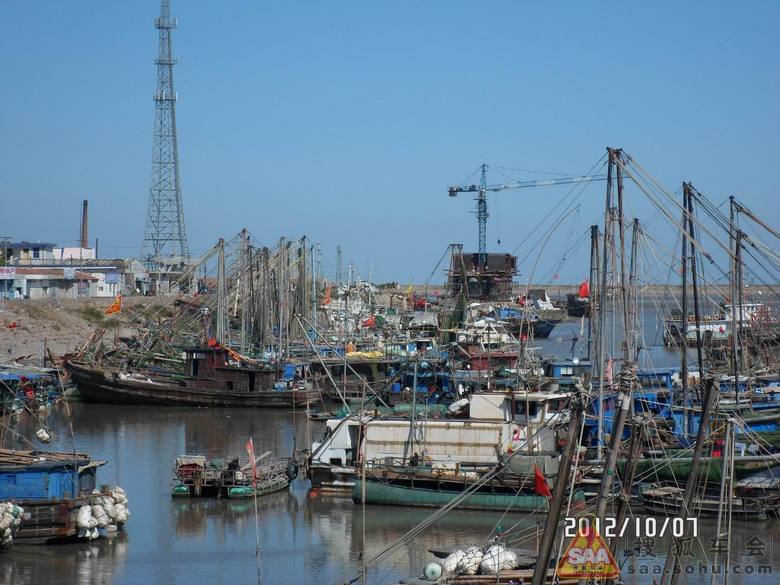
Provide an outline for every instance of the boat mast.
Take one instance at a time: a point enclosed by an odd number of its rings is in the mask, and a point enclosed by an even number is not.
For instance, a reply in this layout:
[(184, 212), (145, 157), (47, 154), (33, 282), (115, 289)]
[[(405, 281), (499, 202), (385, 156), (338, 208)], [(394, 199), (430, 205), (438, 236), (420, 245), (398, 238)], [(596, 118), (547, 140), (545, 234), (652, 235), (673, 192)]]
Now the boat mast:
[(743, 331), (743, 324), (745, 319), (744, 308), (744, 288), (743, 273), (742, 250), (742, 241), (743, 233), (737, 226), (735, 258), (737, 283), (737, 293), (739, 306), (738, 310), (739, 320), (739, 335), (738, 339), (739, 343), (740, 370), (743, 372), (743, 376), (746, 377), (746, 384), (750, 386), (750, 381), (747, 377), (747, 356), (744, 345), (745, 341)]
[(243, 229), (240, 234), (241, 242), (240, 271), (240, 280), (239, 284), (240, 290), (241, 312), (241, 320), (240, 351), (244, 356), (247, 352), (247, 345), (249, 337), (249, 310), (250, 312), (248, 275), (249, 271), (249, 238), (247, 230)]
[(582, 400), (582, 391), (581, 386), (576, 393), (571, 396), (571, 411), (566, 442), (559, 465), (548, 512), (545, 522), (545, 526), (532, 579), (532, 585), (541, 585), (546, 582), (549, 563), (563, 506), (565, 496), (568, 488), (574, 453), (579, 437), (582, 420), (583, 405)]
[[(677, 517), (684, 519), (693, 516), (691, 506), (698, 481), (698, 474), (702, 456), (713, 403), (716, 397), (717, 391), (712, 377), (708, 375), (703, 381), (706, 385), (704, 391), (703, 403), (697, 437), (690, 466), (690, 472), (686, 480), (685, 490), (679, 512)], [(671, 574), (671, 584), (676, 585), (679, 578), (679, 571), (673, 571), (677, 564), (681, 551), (680, 538), (675, 537), (666, 559), (659, 585), (667, 585)]]
[(738, 338), (739, 332), (737, 306), (737, 252), (739, 245), (739, 240), (736, 236), (737, 232), (735, 215), (736, 211), (735, 200), (734, 196), (730, 196), (729, 236), (730, 240), (730, 250), (733, 250), (730, 260), (730, 269), (731, 325), (732, 372), (734, 377), (734, 387), (736, 404), (739, 405), (740, 401), (739, 394), (739, 379), (740, 365), (738, 351)]
[(603, 460), (603, 442), (604, 436), (603, 411), (605, 376), (605, 331), (606, 315), (608, 251), (611, 244), (610, 236), (612, 228), (613, 171), (614, 161), (611, 148), (608, 148), (607, 185), (604, 221), (605, 223), (601, 270), (601, 283), (599, 290), (598, 358), (599, 387), (598, 394), (597, 447), (597, 460)]
[(696, 238), (693, 219), (694, 213), (694, 191), (690, 183), (683, 183), (683, 190), (688, 192), (687, 199), (687, 224), (688, 238), (690, 242), (690, 263), (692, 282), (694, 306), (694, 314), (696, 333), (697, 359), (700, 378), (703, 374), (703, 348), (700, 323), (701, 320), (697, 270), (696, 249), (698, 242)]
[(591, 345), (595, 327), (594, 318), (596, 307), (596, 301), (598, 297), (595, 292), (598, 290), (599, 262), (598, 225), (592, 225), (590, 229), (591, 237), (590, 269), (589, 272), (589, 284), (592, 289), (588, 298), (590, 315), (588, 321), (588, 333), (587, 356), (588, 360), (592, 360), (591, 349)]
[(225, 272), (225, 260), (224, 239), (220, 238), (218, 245), (218, 271), (217, 294), (217, 312), (216, 335), (217, 342), (223, 346), (226, 342), (226, 317)]
[(629, 324), (626, 329), (632, 336), (634, 353), (629, 355), (630, 359), (634, 361), (638, 361), (639, 355), (639, 329), (637, 315), (637, 280), (638, 258), (637, 254), (638, 240), (641, 234), (641, 230), (640, 223), (638, 218), (634, 218), (632, 225), (632, 231), (631, 250), (629, 274), (629, 308), (628, 312)]
[(680, 347), (682, 393), (683, 419), (683, 434), (686, 442), (690, 431), (690, 426), (688, 406), (690, 401), (689, 398), (689, 380), (687, 356), (688, 307), (687, 280), (687, 252), (688, 248), (687, 235), (687, 223), (688, 189), (683, 189), (683, 199), (681, 263), (682, 295), (681, 303), (682, 307), (682, 335)]
[[(719, 500), (717, 523), (716, 545), (714, 553), (713, 566), (717, 566), (717, 560), (722, 538), (726, 538), (725, 549), (726, 553), (724, 571), (724, 585), (728, 585), (728, 577), (730, 570), (730, 537), (733, 499), (734, 463), (734, 425), (735, 420), (729, 417), (726, 422), (725, 439), (721, 476), (721, 486)], [(716, 576), (713, 572), (710, 585), (717, 585)], [(725, 519), (723, 516), (725, 510)]]
[(620, 226), (620, 247), (621, 275), (620, 279), (621, 297), (624, 303), (623, 310), (625, 344), (624, 348), (623, 363), (620, 373), (620, 407), (612, 424), (611, 441), (608, 456), (604, 466), (596, 506), (595, 517), (603, 523), (605, 519), (607, 505), (612, 493), (613, 478), (626, 421), (631, 408), (632, 390), (636, 381), (636, 365), (634, 361), (635, 352), (632, 337), (631, 325), (628, 318), (630, 312), (628, 291), (624, 277), (625, 273), (625, 243), (623, 225), (623, 192), (622, 169), (622, 151), (618, 149), (610, 149), (610, 157), (613, 161), (617, 170), (618, 204), (618, 215), (617, 220)]
[(315, 243), (311, 245), (311, 261), (312, 283), (312, 322), (315, 329), (317, 328), (318, 297), (317, 292), (317, 287), (316, 258), (318, 250)]
[(283, 360), (284, 336), (284, 323), (285, 301), (285, 263), (284, 259), (285, 255), (285, 238), (281, 237), (279, 241), (279, 275), (277, 289), (278, 334), (278, 347), (277, 360), (280, 365)]
[(289, 349), (291, 328), (290, 329), (291, 301), (291, 252), (292, 242), (288, 240), (283, 258), (285, 263), (283, 272), (284, 276), (284, 282), (285, 312), (284, 316), (285, 332), (285, 359), (289, 358), (290, 353)]
[(415, 357), (413, 373), (413, 379), (412, 398), (410, 420), (410, 427), (408, 444), (408, 448), (404, 458), (407, 462), (409, 458), (409, 450), (413, 455), (415, 452), (414, 444), (416, 440), (416, 419), (418, 372), (418, 359)]
[(268, 247), (263, 247), (261, 254), (262, 258), (262, 266), (263, 282), (261, 300), (262, 300), (261, 319), (261, 335), (260, 342), (261, 350), (264, 351), (271, 345), (269, 338), (269, 332), (272, 328), (273, 318), (270, 288), (272, 281), (271, 279), (269, 251)]
[(624, 220), (623, 195), (623, 174), (622, 167), (618, 160), (622, 155), (622, 150), (616, 150), (614, 153), (616, 164), (617, 186), (618, 220), (620, 259), (620, 284), (625, 342), (625, 346), (624, 365), (633, 361), (635, 352), (633, 350), (634, 341), (632, 329), (629, 324), (629, 292), (626, 283), (625, 229)]

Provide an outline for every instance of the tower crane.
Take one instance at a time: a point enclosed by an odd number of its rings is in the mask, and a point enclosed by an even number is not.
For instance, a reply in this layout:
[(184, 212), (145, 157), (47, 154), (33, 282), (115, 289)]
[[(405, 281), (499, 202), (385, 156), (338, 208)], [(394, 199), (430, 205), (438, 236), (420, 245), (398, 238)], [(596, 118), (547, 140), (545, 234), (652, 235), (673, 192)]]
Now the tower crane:
[(486, 231), (488, 214), (487, 207), (487, 193), (507, 190), (536, 187), (583, 183), (607, 179), (607, 174), (575, 176), (566, 176), (547, 179), (494, 184), (487, 184), (487, 172), (489, 165), (483, 163), (480, 168), (481, 175), (479, 184), (452, 186), (448, 188), (449, 197), (455, 197), (460, 193), (477, 193), (475, 199), (477, 203), (476, 213), (478, 228), (479, 265), (484, 265), (486, 254)]

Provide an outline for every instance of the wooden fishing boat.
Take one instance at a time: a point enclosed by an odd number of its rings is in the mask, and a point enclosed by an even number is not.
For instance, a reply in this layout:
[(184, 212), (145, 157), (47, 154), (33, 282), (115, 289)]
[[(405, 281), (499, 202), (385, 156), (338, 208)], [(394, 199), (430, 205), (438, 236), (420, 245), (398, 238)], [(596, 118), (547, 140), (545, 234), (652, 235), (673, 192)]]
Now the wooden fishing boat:
[[(662, 485), (656, 485), (641, 492), (640, 496), (643, 508), (650, 513), (670, 517), (678, 515), (682, 508), (684, 489), (678, 486)], [(732, 513), (736, 516), (745, 518), (766, 519), (770, 517), (777, 517), (780, 510), (780, 495), (769, 495), (762, 497), (734, 495), (732, 499)], [(694, 497), (691, 513), (700, 517), (717, 517), (720, 504), (719, 497), (706, 495)]]
[(66, 360), (65, 366), (84, 401), (117, 404), (136, 404), (174, 406), (256, 407), (277, 408), (297, 406), (304, 407), (319, 401), (319, 393), (305, 380), (278, 382), (279, 372), (274, 368), (245, 367), (228, 363), (228, 352), (222, 347), (184, 349), (185, 363), (184, 373), (175, 373), (143, 370), (131, 372), (97, 366), (74, 360)]

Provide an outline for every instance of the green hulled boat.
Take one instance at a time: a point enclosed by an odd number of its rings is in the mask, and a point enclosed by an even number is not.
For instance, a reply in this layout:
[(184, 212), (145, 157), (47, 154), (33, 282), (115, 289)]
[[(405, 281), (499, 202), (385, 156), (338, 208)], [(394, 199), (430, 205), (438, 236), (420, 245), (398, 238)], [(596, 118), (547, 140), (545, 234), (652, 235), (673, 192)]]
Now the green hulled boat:
[(261, 496), (280, 491), (286, 489), (289, 485), (289, 480), (286, 475), (263, 481), (258, 480), (257, 486), (253, 489), (252, 485), (230, 487), (227, 491), (227, 497), (231, 499), (236, 499), (251, 498), (256, 495)]
[[(425, 507), (440, 507), (448, 503), (453, 499), (461, 494), (461, 492), (413, 487), (405, 485), (395, 485), (373, 480), (367, 480), (365, 486), (365, 496), (367, 504)], [(517, 512), (534, 512), (545, 513), (548, 508), (548, 498), (534, 494), (514, 494), (474, 492), (465, 498), (457, 507), (462, 509), (485, 510), (509, 510)], [(353, 501), (359, 504), (362, 500), (363, 483), (361, 479), (356, 479), (353, 491)]]
[[(665, 458), (661, 457), (640, 459), (636, 462), (635, 481), (642, 481), (649, 482), (661, 480), (683, 482), (691, 473), (691, 457), (677, 457), (673, 456)], [(778, 461), (766, 460), (739, 461), (739, 456), (734, 465), (736, 479), (741, 479), (764, 469), (777, 465)], [(699, 471), (700, 477), (705, 476), (707, 482), (720, 483), (722, 475), (722, 459), (709, 457), (704, 459)], [(622, 475), (625, 469), (625, 460), (619, 460), (618, 465), (618, 472)]]
[[(176, 459), (175, 479), (179, 481), (172, 489), (172, 497), (223, 497), (233, 499), (251, 498), (268, 494), (286, 489), (297, 474), (297, 466), (288, 458), (265, 459), (264, 455), (259, 458), (254, 467), (249, 460), (240, 458), (207, 460), (202, 455), (182, 455)], [(256, 471), (256, 482), (252, 477)]]

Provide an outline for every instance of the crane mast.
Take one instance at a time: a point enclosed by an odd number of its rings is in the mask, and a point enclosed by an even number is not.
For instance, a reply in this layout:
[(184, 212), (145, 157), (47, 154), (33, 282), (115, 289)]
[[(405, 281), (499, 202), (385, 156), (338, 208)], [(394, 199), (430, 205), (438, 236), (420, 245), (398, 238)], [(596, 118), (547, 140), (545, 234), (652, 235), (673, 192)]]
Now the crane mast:
[(477, 193), (475, 198), (477, 206), (476, 211), (478, 231), (478, 249), (480, 266), (483, 266), (486, 258), (487, 222), (488, 217), (487, 198), (487, 193), (509, 190), (527, 188), (582, 183), (605, 180), (606, 174), (558, 177), (549, 179), (493, 184), (487, 184), (487, 171), (490, 166), (484, 163), (480, 167), (480, 180), (479, 184), (452, 186), (448, 188), (449, 197), (455, 197), (460, 193)]

